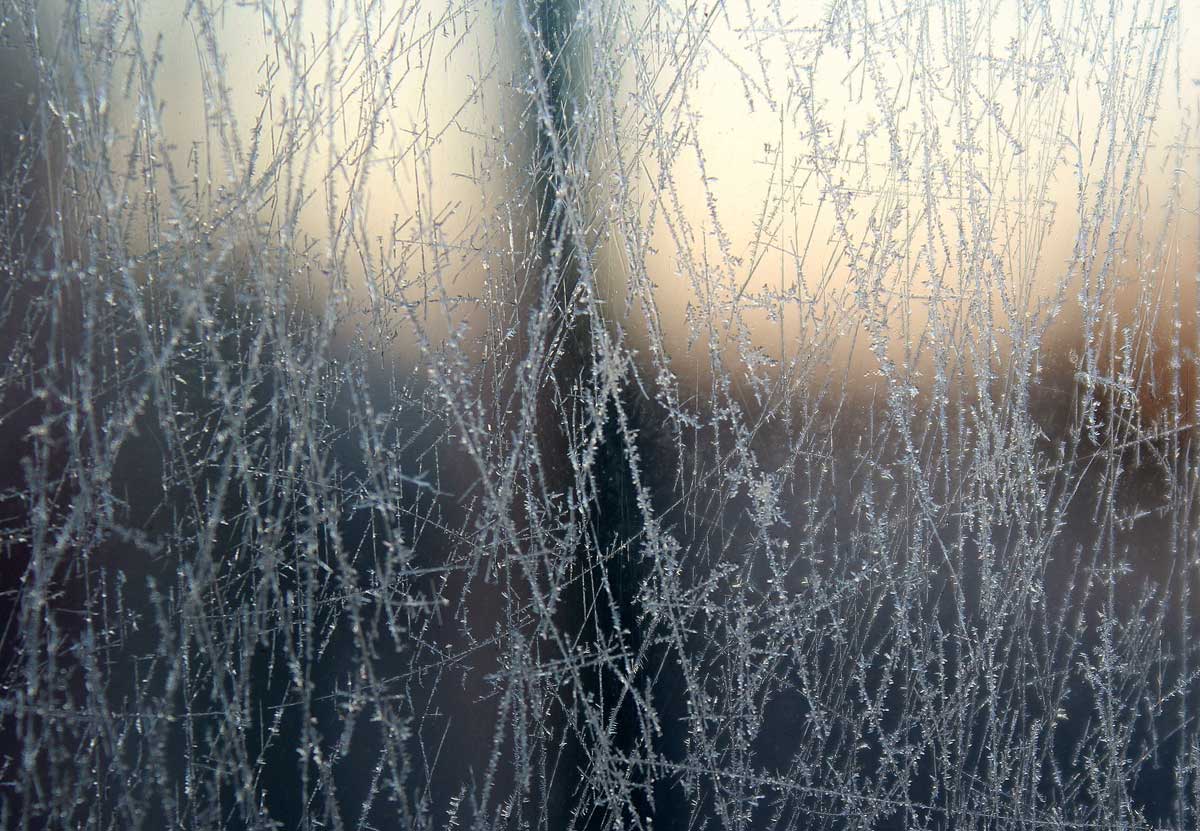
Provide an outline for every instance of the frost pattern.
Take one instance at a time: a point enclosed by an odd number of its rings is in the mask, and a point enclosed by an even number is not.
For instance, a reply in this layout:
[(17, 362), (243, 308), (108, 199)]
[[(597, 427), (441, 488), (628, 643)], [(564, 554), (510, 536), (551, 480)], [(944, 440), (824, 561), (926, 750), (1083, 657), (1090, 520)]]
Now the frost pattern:
[(1, 0), (0, 177), (0, 825), (6, 828), (941, 829), (1195, 828), (1200, 822), (1200, 633), (1193, 577), (1200, 555), (1198, 286), (1200, 271), (1197, 15), (1188, 3), (986, 0), (946, 3), (622, 0), (119, 2), (111, 0)]

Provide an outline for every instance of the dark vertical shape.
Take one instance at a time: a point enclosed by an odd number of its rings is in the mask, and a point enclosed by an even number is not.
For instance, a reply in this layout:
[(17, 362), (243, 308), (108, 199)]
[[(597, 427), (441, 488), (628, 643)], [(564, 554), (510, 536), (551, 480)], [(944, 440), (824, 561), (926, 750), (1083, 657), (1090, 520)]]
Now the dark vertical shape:
[[(580, 151), (574, 120), (577, 111), (575, 96), (587, 93), (571, 75), (576, 7), (572, 0), (534, 0), (533, 30), (540, 43), (539, 56), (552, 135), (538, 116), (535, 170), (541, 257), (547, 280), (562, 272), (554, 299), (560, 326), (567, 327), (564, 353), (555, 368), (557, 390), (584, 392), (596, 367), (592, 327), (604, 324), (587, 315), (572, 315), (571, 301), (581, 278), (578, 265), (587, 252), (576, 251), (578, 238), (559, 196), (578, 197), (562, 180), (574, 153)], [(602, 432), (592, 471), (596, 487), (591, 508), (594, 551), (581, 545), (575, 553), (575, 566), (563, 620), (563, 630), (591, 653), (619, 644), (624, 656), (642, 655), (644, 636), (637, 599), (642, 583), (650, 574), (641, 556), (639, 540), (645, 526), (631, 469), (631, 455), (619, 423), (617, 403), (608, 399), (601, 404)], [(587, 788), (589, 748), (582, 744), (591, 733), (582, 730), (577, 739), (564, 723), (569, 743), (563, 757), (566, 775), (551, 794), (550, 821), (553, 827), (568, 827), (573, 816), (578, 826), (596, 830), (613, 826), (670, 828), (683, 827), (686, 819), (678, 786), (638, 761), (624, 772), (634, 793), (631, 805), (591, 805)], [(602, 661), (585, 671), (586, 693), (602, 703), (604, 724), (616, 724), (610, 739), (612, 751), (629, 760), (645, 758), (679, 743), (683, 695), (666, 671), (654, 682), (653, 671), (663, 657), (650, 651), (632, 681), (639, 692), (654, 683), (655, 706), (666, 736), (658, 740), (644, 734), (636, 700), (625, 691), (625, 683)], [(544, 447), (565, 448), (569, 440), (560, 426), (564, 415), (548, 393), (539, 405), (539, 429)], [(625, 384), (619, 394), (631, 436), (642, 434), (644, 415), (638, 396)], [(555, 458), (548, 466), (557, 473), (555, 485), (565, 490), (571, 481), (567, 467)], [(653, 447), (638, 447), (646, 470), (654, 468)]]

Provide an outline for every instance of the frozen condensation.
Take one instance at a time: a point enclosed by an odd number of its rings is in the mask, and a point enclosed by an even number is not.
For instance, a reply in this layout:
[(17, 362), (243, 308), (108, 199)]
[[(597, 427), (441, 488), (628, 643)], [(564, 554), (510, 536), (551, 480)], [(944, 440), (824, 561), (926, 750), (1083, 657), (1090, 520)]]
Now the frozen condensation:
[(721, 0), (188, 0), (0, 0), (0, 827), (16, 829), (1194, 829), (1200, 822), (1200, 342), (1200, 13), (1179, 0), (964, 0), (960, 2)]

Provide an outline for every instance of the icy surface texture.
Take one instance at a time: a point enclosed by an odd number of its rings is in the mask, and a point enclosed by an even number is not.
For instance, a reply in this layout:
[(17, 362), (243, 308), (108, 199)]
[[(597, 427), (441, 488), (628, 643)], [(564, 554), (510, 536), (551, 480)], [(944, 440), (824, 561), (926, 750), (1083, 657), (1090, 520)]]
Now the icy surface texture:
[(242, 0), (0, 0), (0, 827), (18, 829), (1193, 829), (1200, 825), (1200, 502), (1197, 293), (1200, 276), (1200, 14), (1189, 2), (1034, 0), (938, 2), (731, 0)]

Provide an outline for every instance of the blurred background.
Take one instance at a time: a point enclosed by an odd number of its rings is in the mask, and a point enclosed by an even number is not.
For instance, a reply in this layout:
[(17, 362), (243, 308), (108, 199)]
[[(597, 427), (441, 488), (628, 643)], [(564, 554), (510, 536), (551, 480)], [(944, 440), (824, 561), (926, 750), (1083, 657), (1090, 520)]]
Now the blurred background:
[(995, 0), (956, 4), (648, 2), (99, 2), (0, 0), (0, 227), (2, 234), (0, 425), (0, 824), (6, 827), (717, 828), (1193, 827), (1199, 811), (1194, 567), (1200, 545), (1197, 450), (1200, 251), (1200, 60), (1189, 49), (1199, 21), (1187, 4)]

